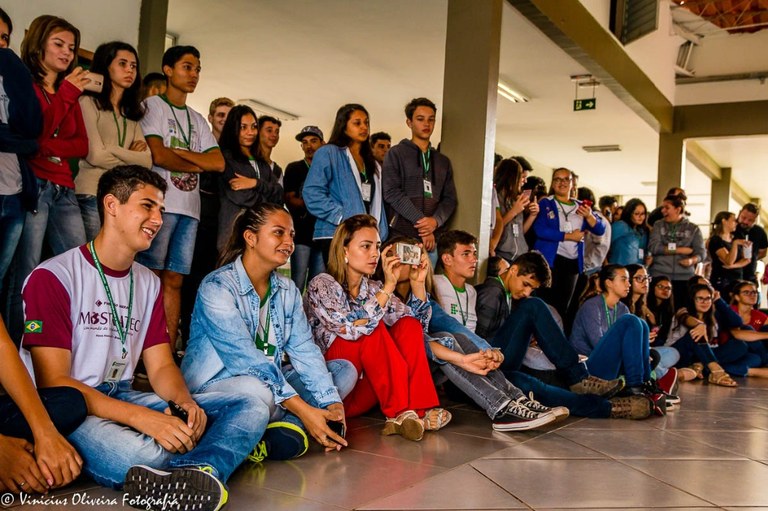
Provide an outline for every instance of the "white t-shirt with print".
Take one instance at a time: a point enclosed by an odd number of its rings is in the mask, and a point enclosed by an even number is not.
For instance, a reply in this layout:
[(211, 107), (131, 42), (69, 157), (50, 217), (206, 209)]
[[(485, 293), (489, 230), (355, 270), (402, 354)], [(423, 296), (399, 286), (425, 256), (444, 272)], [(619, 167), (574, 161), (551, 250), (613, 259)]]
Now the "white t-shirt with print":
[[(200, 154), (219, 147), (203, 116), (189, 107), (180, 108), (173, 106), (160, 96), (152, 96), (143, 101), (147, 112), (140, 122), (145, 138), (156, 137), (162, 139), (165, 147), (187, 149)], [(162, 175), (168, 184), (165, 200), (166, 212), (184, 215), (200, 219), (199, 173), (175, 172), (155, 165), (152, 169)]]
[(448, 278), (444, 275), (434, 275), (435, 291), (438, 301), (443, 309), (451, 316), (470, 330), (475, 331), (477, 323), (476, 305), (477, 299), (477, 293), (474, 287), (467, 283), (464, 291), (456, 290)]

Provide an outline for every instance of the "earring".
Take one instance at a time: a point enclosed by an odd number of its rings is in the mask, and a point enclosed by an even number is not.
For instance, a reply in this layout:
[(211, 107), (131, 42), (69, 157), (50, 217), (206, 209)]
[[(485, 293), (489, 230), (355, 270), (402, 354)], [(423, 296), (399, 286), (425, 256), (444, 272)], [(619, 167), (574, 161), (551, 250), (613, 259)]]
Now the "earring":
[(347, 264), (349, 263), (349, 261), (347, 257), (345, 255), (344, 259), (344, 263)]

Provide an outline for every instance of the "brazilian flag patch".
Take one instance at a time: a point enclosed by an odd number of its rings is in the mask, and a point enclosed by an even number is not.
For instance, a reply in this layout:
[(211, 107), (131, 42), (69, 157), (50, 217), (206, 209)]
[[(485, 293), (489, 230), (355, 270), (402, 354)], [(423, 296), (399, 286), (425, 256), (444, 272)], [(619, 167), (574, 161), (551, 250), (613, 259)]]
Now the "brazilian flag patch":
[(33, 320), (31, 321), (26, 321), (25, 324), (24, 332), (28, 334), (41, 333), (43, 332), (43, 322), (40, 320)]

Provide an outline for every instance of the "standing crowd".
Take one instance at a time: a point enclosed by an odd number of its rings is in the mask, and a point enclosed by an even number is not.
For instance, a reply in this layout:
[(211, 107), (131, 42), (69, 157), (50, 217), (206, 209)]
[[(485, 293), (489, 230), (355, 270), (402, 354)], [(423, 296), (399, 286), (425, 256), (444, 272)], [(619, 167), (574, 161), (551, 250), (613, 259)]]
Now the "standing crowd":
[[(132, 45), (115, 41), (99, 45), (87, 71), (77, 65), (80, 31), (62, 18), (44, 14), (32, 22), (21, 45), (21, 59), (7, 48), (14, 27), (0, 8), (0, 299), (0, 348), (5, 362), (0, 370), (0, 491), (43, 493), (70, 483), (82, 473), (104, 486), (123, 489), (134, 507), (149, 508), (174, 499), (176, 509), (217, 510), (227, 502), (226, 480), (241, 464), (301, 457), (313, 440), (328, 452), (346, 448), (346, 419), (378, 409), (386, 419), (381, 433), (416, 441), (449, 425), (452, 414), (440, 405), (440, 390), (483, 408), (496, 431), (528, 431), (570, 416), (640, 420), (680, 406), (679, 382), (703, 379), (714, 385), (737, 386), (737, 377), (768, 377), (767, 316), (758, 310), (757, 264), (768, 248), (756, 205), (716, 215), (709, 240), (687, 219), (685, 191), (673, 188), (653, 213), (637, 198), (620, 207), (613, 197), (596, 198), (567, 167), (553, 170), (549, 191), (524, 157), (499, 158), (494, 169), (492, 231), (486, 281), (473, 288), (479, 257), (475, 235), (447, 228), (458, 203), (451, 160), (431, 144), (438, 107), (427, 98), (414, 98), (404, 107), (405, 123), (412, 135), (393, 145), (386, 132), (370, 134), (370, 116), (363, 104), (345, 104), (338, 109), (328, 141), (318, 126), (305, 126), (295, 137), (305, 157), (282, 168), (271, 156), (280, 139), (281, 121), (223, 97), (212, 101), (207, 119), (186, 104), (200, 77), (201, 54), (193, 46), (173, 46), (162, 57), (162, 71), (140, 79), (138, 55)], [(290, 263), (290, 279), (279, 270)]]

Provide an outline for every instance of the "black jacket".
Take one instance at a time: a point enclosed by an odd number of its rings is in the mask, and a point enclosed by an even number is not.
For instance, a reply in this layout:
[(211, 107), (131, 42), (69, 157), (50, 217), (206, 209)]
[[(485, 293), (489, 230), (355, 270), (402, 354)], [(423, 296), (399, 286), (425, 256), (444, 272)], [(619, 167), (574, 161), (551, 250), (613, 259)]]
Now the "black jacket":
[(484, 283), (476, 287), (477, 295), (476, 308), (477, 320), (476, 333), (481, 337), (489, 341), (493, 338), (498, 330), (511, 312), (507, 300), (506, 290), (498, 278), (492, 277), (486, 279)]

